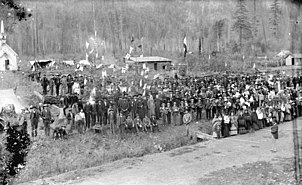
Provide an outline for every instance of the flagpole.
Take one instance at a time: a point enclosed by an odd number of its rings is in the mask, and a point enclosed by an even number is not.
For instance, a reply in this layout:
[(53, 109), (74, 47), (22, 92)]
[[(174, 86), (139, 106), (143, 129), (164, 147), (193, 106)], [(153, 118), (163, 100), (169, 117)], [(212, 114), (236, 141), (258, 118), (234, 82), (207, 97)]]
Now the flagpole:
[(94, 58), (94, 67), (95, 65), (97, 53), (98, 51), (97, 52), (96, 38), (97, 36), (96, 27), (95, 12), (95, 1), (94, 0), (92, 1), (93, 5), (92, 3), (93, 7), (93, 17), (94, 21), (93, 19), (94, 23), (94, 39), (96, 52), (96, 56)]

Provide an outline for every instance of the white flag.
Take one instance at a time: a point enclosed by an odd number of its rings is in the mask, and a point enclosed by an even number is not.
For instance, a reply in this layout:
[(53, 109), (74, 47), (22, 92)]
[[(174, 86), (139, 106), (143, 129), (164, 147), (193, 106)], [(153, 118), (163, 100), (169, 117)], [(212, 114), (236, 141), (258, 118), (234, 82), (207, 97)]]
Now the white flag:
[(89, 53), (89, 55), (93, 53), (94, 49), (94, 47)]
[(209, 59), (210, 61), (211, 57), (209, 54)]
[(255, 62), (253, 65), (254, 70), (256, 67)]
[(98, 58), (98, 51), (96, 54), (96, 58)]
[(86, 40), (86, 49), (88, 49), (89, 45), (89, 44)]
[(143, 69), (146, 69), (147, 68), (145, 62), (143, 65)]
[(125, 57), (125, 59), (129, 60), (131, 56), (128, 52)]
[(130, 54), (131, 54), (134, 48), (130, 46), (129, 53)]
[(102, 78), (106, 77), (107, 75), (107, 71), (105, 70), (106, 71), (102, 71)]
[(102, 61), (104, 61), (104, 56), (102, 56)]

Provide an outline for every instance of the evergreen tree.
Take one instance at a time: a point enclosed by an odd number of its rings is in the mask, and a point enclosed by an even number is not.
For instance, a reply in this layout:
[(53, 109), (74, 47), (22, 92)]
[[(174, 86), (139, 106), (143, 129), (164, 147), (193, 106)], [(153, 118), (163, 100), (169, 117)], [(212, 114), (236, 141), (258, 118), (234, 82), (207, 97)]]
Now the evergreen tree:
[(6, 184), (8, 183), (10, 178), (14, 177), (25, 164), (26, 163), (25, 158), (28, 153), (29, 149), (30, 141), (29, 136), (28, 134), (23, 132), (17, 128), (15, 127), (9, 126), (7, 130), (6, 143), (5, 142), (6, 147), (5, 148), (9, 155), (7, 155), (3, 158), (1, 158), (0, 165), (0, 166), (4, 167), (0, 170), (2, 170), (0, 178), (2, 184)]
[(248, 17), (248, 9), (247, 11), (245, 0), (239, 0), (237, 1), (236, 10), (234, 16), (235, 21), (232, 27), (232, 30), (235, 31), (239, 34), (239, 43), (241, 49), (242, 47), (242, 43), (244, 38), (246, 40), (252, 37), (252, 29), (251, 24)]
[(272, 28), (272, 33), (275, 38), (278, 38), (278, 28), (280, 21), (281, 14), (282, 14), (279, 0), (274, 0), (274, 1), (271, 5), (270, 7), (271, 11), (270, 24), (272, 25), (271, 30)]

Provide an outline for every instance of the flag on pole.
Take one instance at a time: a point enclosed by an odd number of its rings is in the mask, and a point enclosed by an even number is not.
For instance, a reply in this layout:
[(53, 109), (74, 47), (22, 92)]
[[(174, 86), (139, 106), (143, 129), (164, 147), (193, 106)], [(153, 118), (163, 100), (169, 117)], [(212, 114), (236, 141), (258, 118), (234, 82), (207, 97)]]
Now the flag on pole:
[(131, 54), (134, 48), (131, 46), (130, 45), (129, 54)]
[(86, 40), (86, 49), (88, 49), (89, 45), (89, 44)]
[(105, 70), (106, 71), (102, 71), (102, 78), (106, 77), (107, 75), (107, 71)]
[(129, 60), (131, 56), (128, 52), (125, 57), (125, 59)]
[(184, 44), (183, 42), (184, 50), (184, 56), (185, 58), (188, 50), (187, 45), (186, 35), (184, 38)]
[(89, 57), (87, 53), (86, 54), (86, 61), (88, 61), (88, 57)]
[(94, 47), (89, 53), (90, 56), (93, 52), (94, 50)]

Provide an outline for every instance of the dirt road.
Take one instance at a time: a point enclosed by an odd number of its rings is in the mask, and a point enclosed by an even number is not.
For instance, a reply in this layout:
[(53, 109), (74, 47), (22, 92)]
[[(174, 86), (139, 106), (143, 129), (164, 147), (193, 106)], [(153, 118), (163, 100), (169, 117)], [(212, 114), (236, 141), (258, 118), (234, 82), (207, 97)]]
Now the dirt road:
[[(72, 172), (47, 179), (28, 183), (29, 184), (63, 184), (86, 185), (185, 185), (196, 184), (198, 180), (211, 172), (229, 167), (240, 166), (243, 164), (261, 161), (271, 161), (275, 158), (285, 158), (292, 157), (294, 153), (293, 150), (292, 121), (279, 125), (280, 130), (277, 145), (278, 153), (273, 153), (270, 151), (271, 147), (271, 136), (269, 128), (264, 129), (251, 134), (242, 135), (213, 141), (209, 141), (190, 146), (179, 148), (168, 152), (149, 155), (140, 158), (126, 159), (106, 165), (85, 170)], [(298, 122), (302, 123), (302, 118)]]

